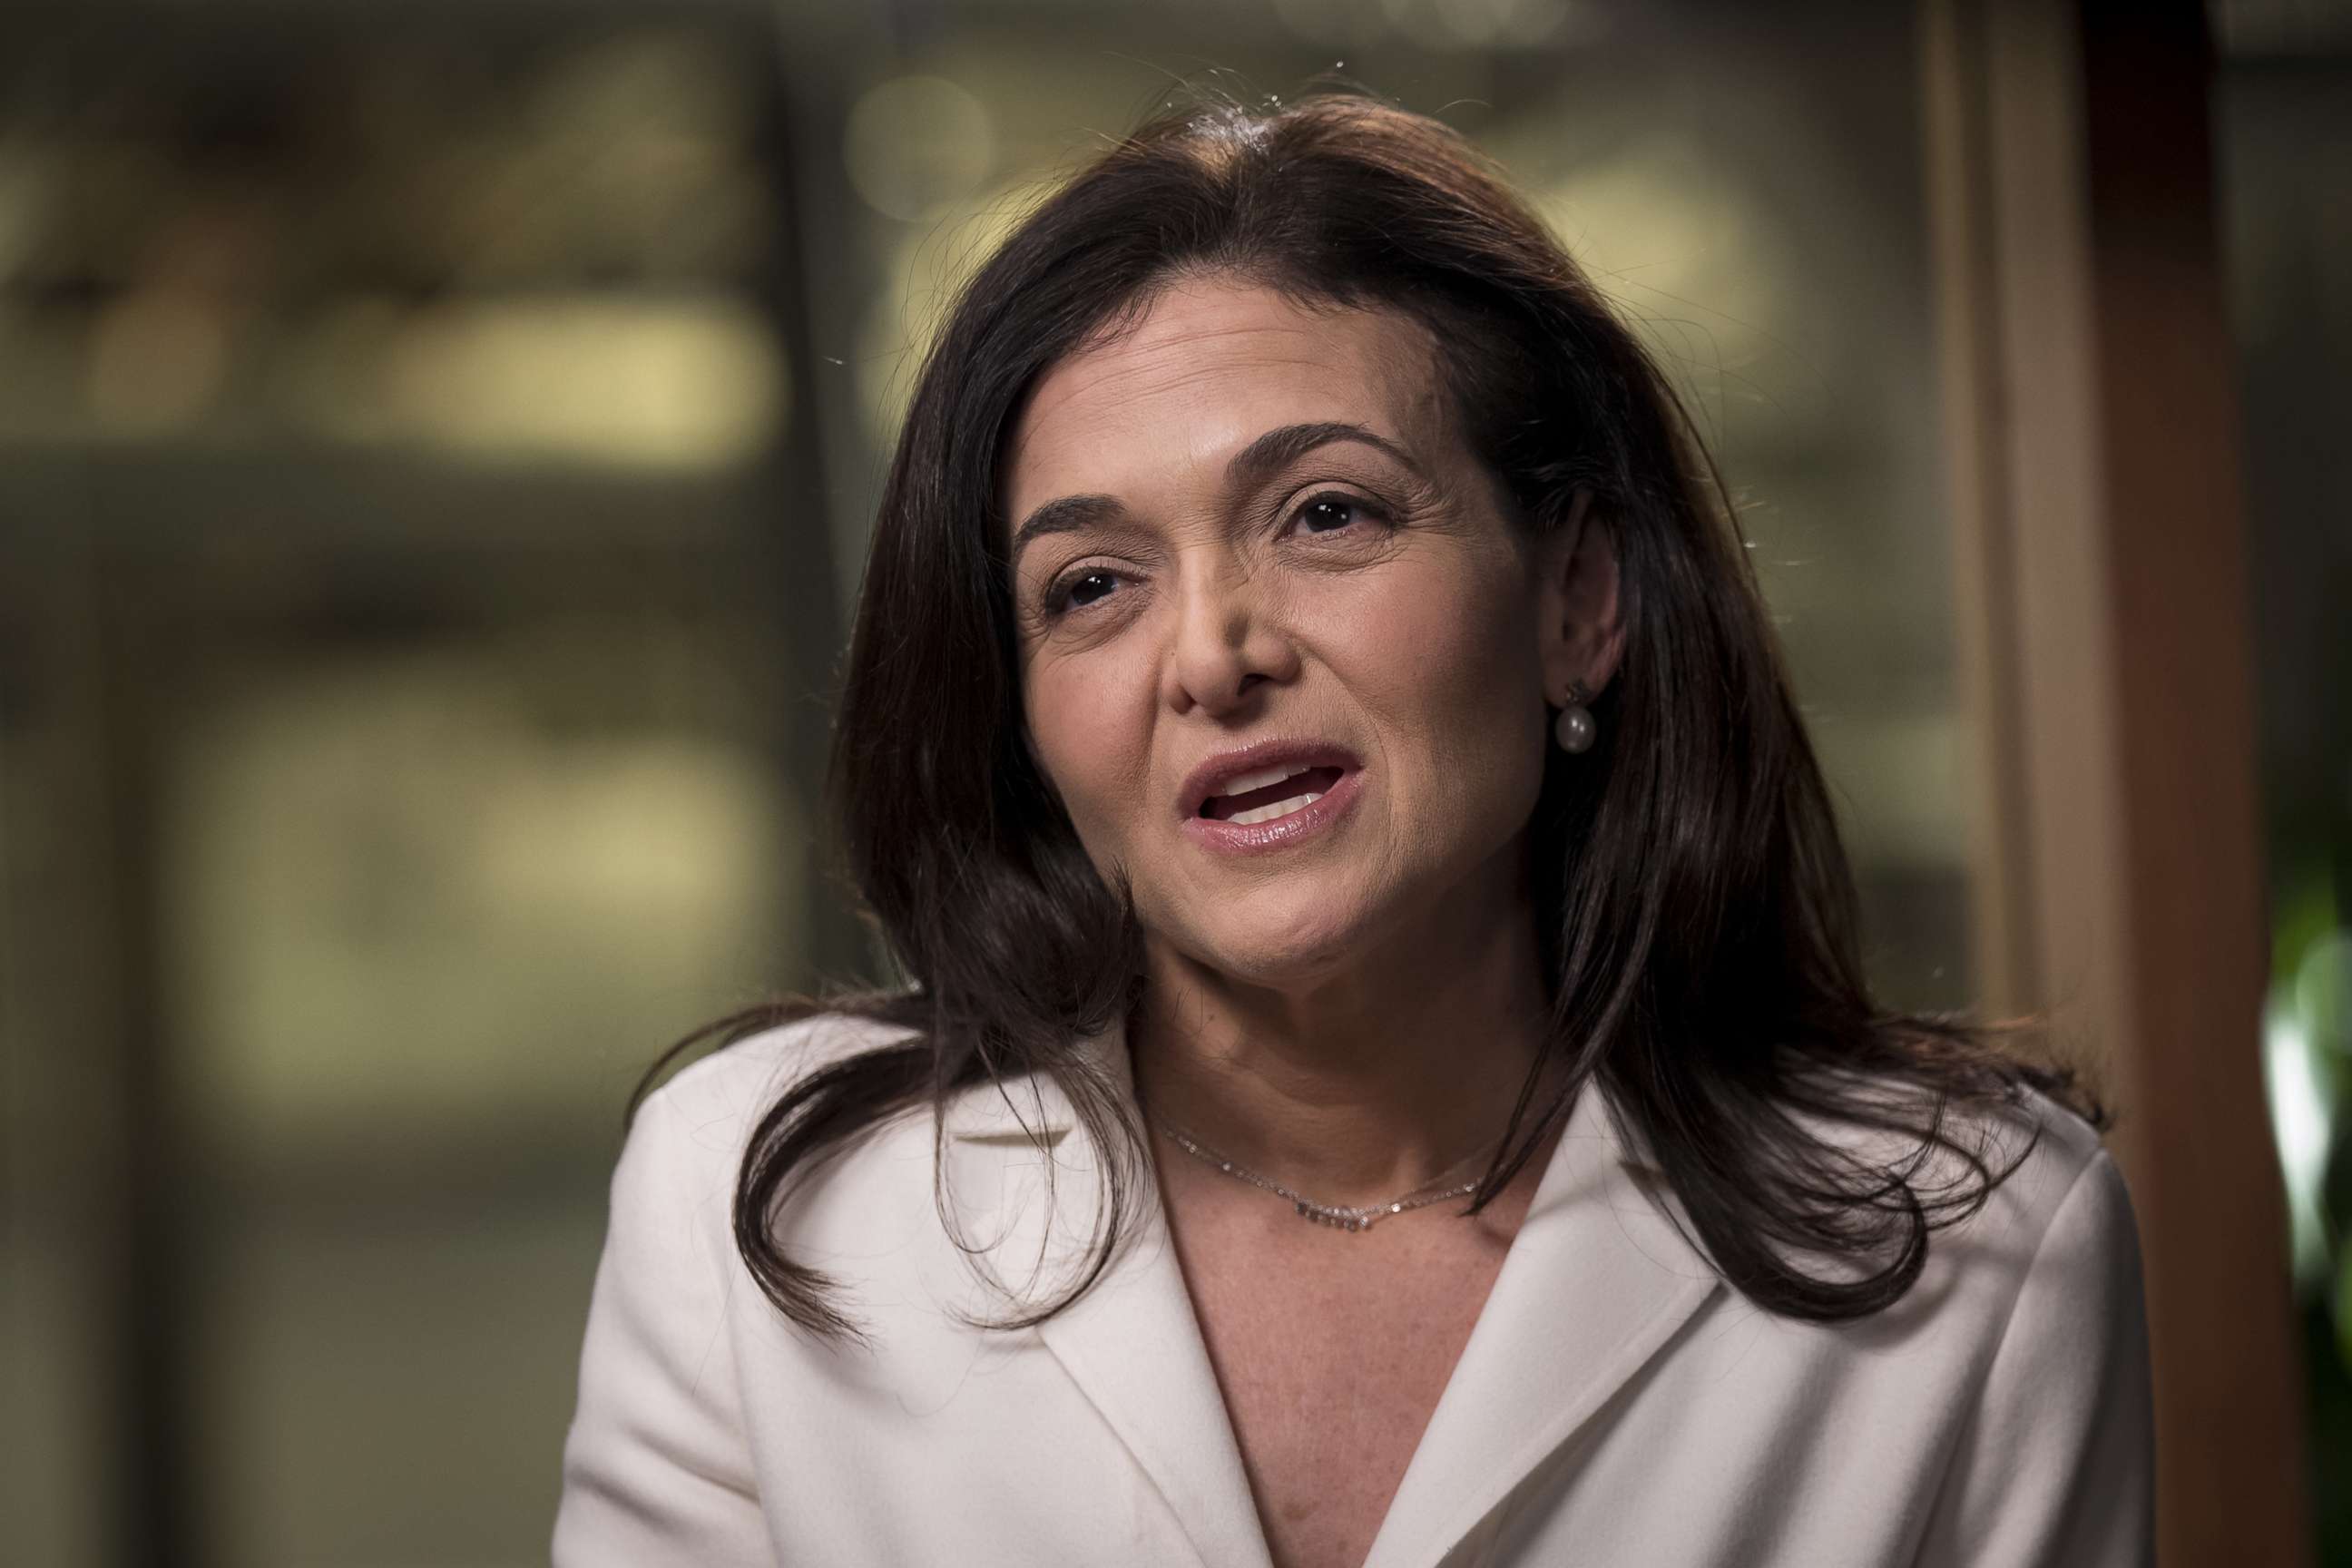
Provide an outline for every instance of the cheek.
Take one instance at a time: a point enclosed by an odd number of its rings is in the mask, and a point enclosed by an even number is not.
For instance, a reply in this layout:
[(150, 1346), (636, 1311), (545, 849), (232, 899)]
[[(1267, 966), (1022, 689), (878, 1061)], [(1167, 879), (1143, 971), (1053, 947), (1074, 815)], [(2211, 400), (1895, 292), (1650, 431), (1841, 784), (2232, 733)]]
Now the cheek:
[(1419, 737), (1429, 751), (1436, 787), (1447, 794), (1475, 794), (1499, 779), (1515, 780), (1530, 766), (1540, 769), (1541, 753), (1528, 742), (1540, 717), (1540, 673), (1534, 651), (1532, 612), (1507, 579), (1485, 580), (1474, 574), (1460, 579), (1408, 587), (1389, 597), (1377, 616), (1354, 617), (1348, 633), (1353, 667), (1397, 722), (1392, 732)]
[(1138, 712), (1133, 679), (1087, 662), (1044, 662), (1033, 667), (1024, 680), (1024, 700), (1032, 739), (1042, 764), (1061, 795), (1082, 838), (1090, 842), (1118, 820), (1120, 803), (1132, 804), (1144, 773), (1143, 739), (1150, 731), (1144, 716)]

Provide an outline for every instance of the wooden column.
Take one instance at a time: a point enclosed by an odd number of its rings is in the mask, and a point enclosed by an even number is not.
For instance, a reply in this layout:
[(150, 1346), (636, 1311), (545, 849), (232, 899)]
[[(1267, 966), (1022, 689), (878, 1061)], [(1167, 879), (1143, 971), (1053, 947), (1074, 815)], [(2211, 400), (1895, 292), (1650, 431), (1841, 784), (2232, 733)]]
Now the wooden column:
[(2307, 1563), (2310, 1553), (2284, 1201), (2263, 1098), (2259, 1035), (2266, 951), (2244, 529), (2235, 459), (2234, 361), (2223, 315), (2213, 216), (2207, 47), (2200, 8), (2182, 0), (1927, 0), (1922, 10), (1926, 145), (1938, 289), (1947, 441), (1962, 587), (1964, 689), (1979, 746), (1979, 964), (1992, 1008), (2048, 1010), (2062, 1053), (2100, 1071), (2120, 1115), (2109, 1142), (2130, 1182), (2143, 1239), (2156, 1377), (2159, 1554), (2165, 1564)]

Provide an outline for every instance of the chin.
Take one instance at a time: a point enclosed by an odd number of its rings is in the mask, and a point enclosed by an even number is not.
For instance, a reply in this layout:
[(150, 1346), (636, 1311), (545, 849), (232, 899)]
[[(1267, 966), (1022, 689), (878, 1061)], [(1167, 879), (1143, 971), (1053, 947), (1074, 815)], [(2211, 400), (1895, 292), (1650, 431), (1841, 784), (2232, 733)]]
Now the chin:
[(1318, 983), (1342, 972), (1360, 960), (1369, 945), (1369, 933), (1360, 921), (1334, 922), (1322, 913), (1302, 912), (1291, 919), (1254, 911), (1249, 918), (1221, 921), (1194, 946), (1195, 956), (1236, 981), (1277, 990)]
[(1289, 992), (1313, 988), (1326, 983), (1344, 967), (1341, 957), (1327, 952), (1310, 955), (1217, 954), (1211, 960), (1219, 973), (1236, 984), (1270, 991)]

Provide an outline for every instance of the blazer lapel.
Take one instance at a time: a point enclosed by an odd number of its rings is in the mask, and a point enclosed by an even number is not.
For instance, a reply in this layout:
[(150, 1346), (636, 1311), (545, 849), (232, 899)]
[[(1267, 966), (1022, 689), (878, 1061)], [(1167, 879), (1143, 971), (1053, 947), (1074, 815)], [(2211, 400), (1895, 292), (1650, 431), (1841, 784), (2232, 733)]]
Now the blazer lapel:
[(1675, 1204), (1662, 1176), (1631, 1154), (1612, 1126), (1600, 1083), (1591, 1079), (1583, 1089), (1370, 1552), (1365, 1568), (1417, 1568), (1440, 1563), (1649, 1363), (1724, 1282), (1702, 1255), (1678, 1234), (1664, 1212)]
[[(1202, 1562), (1213, 1568), (1273, 1568), (1235, 1436), (1166, 1226), (1157, 1185), (1147, 1170), (1131, 1215), (1129, 1240), (1085, 1296), (1037, 1328), (1045, 1344), (1160, 1490)], [(1057, 1297), (1066, 1289), (1097, 1233), (1104, 1190), (1101, 1161), (1058, 1084), (1043, 1076), (1021, 1080), (1003, 1096), (988, 1088), (971, 1091), (950, 1107), (948, 1127), (959, 1208), (986, 1254), (977, 1260), (1009, 1289), (1033, 1300)], [(1131, 1096), (1132, 1079), (1122, 1025), (1084, 1043)]]
[[(1595, 1081), (1580, 1094), (1525, 1219), (1382, 1523), (1365, 1568), (1423, 1568), (1438, 1563), (1644, 1365), (1723, 1282), (1667, 1220), (1664, 1184), (1621, 1144)], [(1156, 1182), (1136, 1192), (1130, 1241), (1076, 1303), (1038, 1327), (1043, 1341), (1160, 1490), (1202, 1562), (1213, 1568), (1272, 1568), (1237, 1443), (1170, 1238)], [(964, 1094), (948, 1110), (952, 1192), (979, 1264), (1021, 1300), (1063, 1293), (1096, 1236), (1103, 1191), (1101, 1162), (1057, 1084), (1045, 1076)], [(1083, 1043), (1129, 1094), (1133, 1084), (1122, 1026)]]

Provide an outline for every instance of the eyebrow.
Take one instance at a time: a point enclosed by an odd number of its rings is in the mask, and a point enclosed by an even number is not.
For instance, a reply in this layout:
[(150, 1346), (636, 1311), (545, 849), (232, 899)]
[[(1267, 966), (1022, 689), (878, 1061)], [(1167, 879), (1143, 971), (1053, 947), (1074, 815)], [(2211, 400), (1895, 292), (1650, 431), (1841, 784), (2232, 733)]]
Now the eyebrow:
[[(1365, 426), (1354, 423), (1328, 421), (1295, 424), (1268, 429), (1229, 460), (1226, 472), (1228, 489), (1238, 491), (1260, 483), (1312, 450), (1335, 442), (1351, 441), (1374, 447), (1426, 482), (1421, 467), (1402, 447)], [(1114, 517), (1125, 510), (1118, 498), (1099, 492), (1060, 497), (1037, 506), (1013, 531), (1011, 553), (1016, 561), (1026, 545), (1044, 535), (1081, 531)]]

